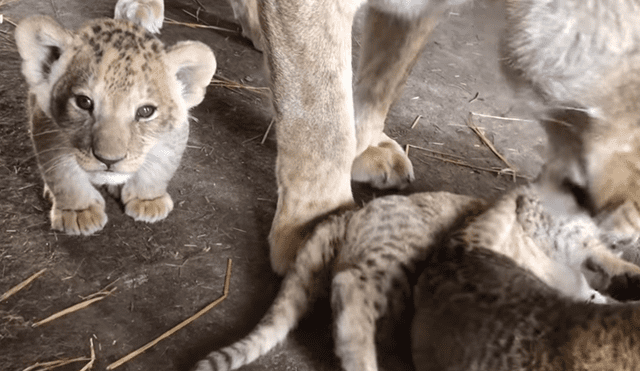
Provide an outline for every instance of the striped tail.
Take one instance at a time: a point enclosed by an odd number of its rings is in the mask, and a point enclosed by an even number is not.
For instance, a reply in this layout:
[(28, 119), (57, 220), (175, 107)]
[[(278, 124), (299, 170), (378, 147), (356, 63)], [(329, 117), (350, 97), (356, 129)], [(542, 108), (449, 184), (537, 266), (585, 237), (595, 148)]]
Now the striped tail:
[(343, 217), (331, 217), (326, 221), (320, 224), (309, 239), (298, 253), (295, 263), (284, 278), (279, 292), (272, 305), (253, 331), (244, 338), (233, 344), (211, 353), (197, 364), (193, 371), (224, 371), (233, 370), (252, 362), (272, 349), (284, 340), (288, 334), (298, 323), (325, 287), (322, 281), (326, 276), (327, 268), (334, 258), (336, 248), (343, 240), (346, 222)]

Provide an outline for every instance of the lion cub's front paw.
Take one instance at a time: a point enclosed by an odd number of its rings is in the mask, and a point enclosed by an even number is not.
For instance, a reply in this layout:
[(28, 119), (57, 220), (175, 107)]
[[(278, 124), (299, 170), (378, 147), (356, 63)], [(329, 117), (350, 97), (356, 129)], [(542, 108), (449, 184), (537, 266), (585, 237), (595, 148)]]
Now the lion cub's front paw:
[(134, 198), (128, 201), (125, 206), (125, 213), (138, 221), (142, 221), (150, 223), (156, 222), (166, 218), (173, 208), (173, 202), (169, 194), (165, 193), (163, 196), (153, 199), (144, 199)]
[(62, 231), (71, 235), (90, 235), (102, 229), (105, 225), (108, 219), (104, 209), (104, 204), (98, 203), (93, 203), (87, 209), (77, 210), (71, 210), (59, 209), (54, 206), (51, 210), (51, 225), (52, 229)]
[(391, 140), (381, 142), (376, 146), (370, 146), (354, 160), (352, 167), (352, 180), (360, 182), (370, 183), (373, 187), (381, 189), (397, 188), (402, 189), (415, 179), (412, 165), (409, 159), (402, 149), (396, 142)]

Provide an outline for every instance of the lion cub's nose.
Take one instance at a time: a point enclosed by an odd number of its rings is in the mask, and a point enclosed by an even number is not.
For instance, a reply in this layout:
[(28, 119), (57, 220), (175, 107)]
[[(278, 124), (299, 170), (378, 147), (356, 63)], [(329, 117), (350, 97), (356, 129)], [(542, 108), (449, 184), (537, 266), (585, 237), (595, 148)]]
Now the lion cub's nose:
[(101, 155), (97, 153), (94, 148), (93, 153), (93, 154), (95, 158), (109, 167), (114, 164), (125, 158), (123, 157), (113, 158), (109, 158)]

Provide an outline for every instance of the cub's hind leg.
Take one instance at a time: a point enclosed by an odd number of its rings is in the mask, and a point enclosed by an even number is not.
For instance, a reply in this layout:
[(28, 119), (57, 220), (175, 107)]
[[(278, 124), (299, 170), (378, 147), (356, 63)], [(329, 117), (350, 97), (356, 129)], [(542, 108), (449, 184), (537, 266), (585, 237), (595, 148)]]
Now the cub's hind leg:
[(331, 303), (334, 319), (334, 331), (335, 351), (340, 359), (342, 367), (345, 371), (377, 371), (377, 360), (375, 344), (376, 322), (378, 315), (375, 309), (376, 303), (375, 298), (371, 297), (367, 287), (368, 283), (362, 273), (355, 269), (340, 271), (332, 280), (331, 293)]
[(391, 105), (399, 95), (415, 62), (426, 44), (429, 34), (435, 26), (443, 11), (439, 9), (429, 12), (428, 16), (408, 18), (387, 13), (369, 5), (365, 17), (365, 25), (362, 34), (362, 43), (354, 87), (354, 102), (357, 143), (356, 158), (352, 167), (352, 180), (369, 183), (378, 188), (402, 188), (414, 179), (412, 164), (398, 143), (383, 133), (384, 122)]

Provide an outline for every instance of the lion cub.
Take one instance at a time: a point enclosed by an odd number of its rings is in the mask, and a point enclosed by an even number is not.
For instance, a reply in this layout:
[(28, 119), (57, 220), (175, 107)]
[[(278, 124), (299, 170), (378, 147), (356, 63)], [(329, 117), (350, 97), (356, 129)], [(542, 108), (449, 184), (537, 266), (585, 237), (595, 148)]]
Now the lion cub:
[(416, 310), (412, 326), (412, 353), (416, 371), (489, 371), (574, 370), (591, 371), (614, 370), (640, 370), (640, 306), (636, 304), (595, 305), (572, 300), (551, 287), (508, 257), (486, 248), (471, 248), (457, 240), (452, 245), (435, 248), (427, 258), (425, 272), (421, 275), (416, 288)]
[[(589, 273), (593, 282), (603, 293), (617, 296), (620, 291), (634, 299), (640, 298), (640, 287), (621, 287), (619, 277), (633, 277), (640, 283), (640, 268), (621, 259), (607, 248), (600, 238), (601, 231), (587, 214), (559, 214), (547, 205), (549, 201), (555, 202), (555, 196), (549, 196), (541, 186), (534, 184), (511, 191), (486, 210), (483, 202), (469, 197), (447, 193), (422, 193), (409, 196), (391, 196), (375, 199), (358, 211), (347, 211), (318, 225), (300, 251), (291, 270), (287, 273), (274, 303), (254, 330), (240, 341), (210, 354), (196, 366), (195, 371), (232, 370), (249, 363), (270, 350), (283, 340), (324, 291), (330, 290), (334, 322), (335, 347), (343, 369), (349, 371), (364, 371), (377, 370), (376, 343), (376, 322), (390, 313), (399, 313), (410, 294), (418, 272), (428, 254), (465, 220), (472, 220), (454, 239), (468, 250), (486, 249), (513, 259), (518, 266), (536, 276), (539, 283), (567, 301), (606, 303), (607, 299), (588, 284), (584, 274)], [(473, 284), (482, 287), (483, 279), (479, 275)], [(447, 330), (443, 329), (434, 333), (436, 338)], [(451, 280), (455, 281), (456, 273), (450, 272)]]
[(14, 34), (23, 63), (22, 71), (29, 86), (29, 101), (28, 110), (32, 140), (45, 186), (45, 194), (53, 203), (50, 214), (52, 228), (71, 234), (91, 234), (102, 229), (107, 221), (104, 199), (95, 186), (107, 185), (110, 192), (120, 198), (128, 215), (139, 221), (154, 222), (164, 219), (173, 208), (173, 202), (167, 191), (167, 185), (177, 168), (186, 145), (189, 131), (188, 110), (201, 102), (216, 67), (215, 57), (209, 47), (199, 42), (185, 41), (167, 48), (156, 38), (142, 28), (128, 21), (104, 19), (92, 21), (77, 31), (66, 30), (50, 17), (34, 16), (21, 21)]

